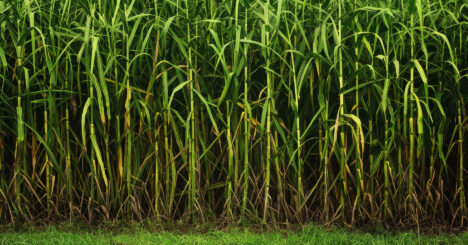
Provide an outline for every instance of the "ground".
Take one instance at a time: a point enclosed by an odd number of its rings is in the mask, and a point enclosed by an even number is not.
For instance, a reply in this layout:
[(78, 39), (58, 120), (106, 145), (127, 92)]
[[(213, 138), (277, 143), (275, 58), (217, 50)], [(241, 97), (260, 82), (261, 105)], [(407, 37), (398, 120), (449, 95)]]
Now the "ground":
[(138, 244), (260, 244), (375, 244), (468, 244), (468, 233), (418, 236), (413, 233), (405, 233), (391, 234), (387, 232), (370, 234), (360, 231), (348, 231), (340, 229), (326, 230), (317, 226), (308, 225), (300, 229), (292, 230), (278, 230), (262, 232), (254, 231), (244, 228), (235, 228), (220, 230), (202, 231), (178, 231), (174, 230), (166, 231), (161, 231), (157, 229), (139, 228), (132, 227), (125, 229), (86, 229), (70, 226), (63, 228), (63, 226), (52, 226), (40, 229), (34, 228), (27, 230), (16, 231), (11, 228), (4, 228), (0, 234), (0, 244), (26, 244), (30, 245), (37, 244), (119, 244), (123, 245)]

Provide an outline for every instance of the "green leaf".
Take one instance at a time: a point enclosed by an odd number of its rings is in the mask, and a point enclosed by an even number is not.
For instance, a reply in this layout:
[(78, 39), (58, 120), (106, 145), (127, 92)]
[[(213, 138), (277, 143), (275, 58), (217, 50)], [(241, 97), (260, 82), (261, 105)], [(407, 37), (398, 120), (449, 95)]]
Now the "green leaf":
[(2, 67), (5, 70), (7, 68), (7, 64), (6, 57), (4, 51), (0, 45), (0, 59)]
[(91, 104), (91, 98), (88, 98), (85, 103), (82, 114), (81, 122), (82, 140), (83, 147), (86, 151), (86, 116), (89, 108)]
[(196, 90), (194, 89), (191, 90), (196, 93), (202, 102), (205, 106), (207, 110), (209, 117), (212, 123), (216, 133), (219, 135), (219, 132), (218, 127), (214, 118), (212, 114), (212, 112), (210, 108), (210, 105), (214, 105), (210, 103)]
[(416, 9), (416, 0), (408, 0), (409, 7), (408, 9), (410, 14), (413, 14)]
[(90, 134), (90, 139), (92, 143), (93, 149), (94, 147), (95, 152), (101, 171), (102, 176), (106, 187), (108, 186), (108, 180), (105, 172), (104, 163), (102, 159), (102, 155), (95, 136), (94, 132)]
[(389, 79), (385, 79), (384, 90), (383, 88), (382, 97), (382, 109), (384, 114), (385, 114), (387, 106), (387, 102), (388, 92), (390, 84), (390, 80)]
[(232, 72), (230, 72), (227, 78), (221, 95), (218, 101), (217, 106), (219, 107), (221, 105), (225, 98), (229, 90), (232, 78), (234, 73)]
[(424, 87), (425, 95), (426, 102), (428, 102), (428, 81), (425, 73), (424, 70), (417, 59), (413, 60), (417, 70), (420, 75), (421, 78), (423, 82)]

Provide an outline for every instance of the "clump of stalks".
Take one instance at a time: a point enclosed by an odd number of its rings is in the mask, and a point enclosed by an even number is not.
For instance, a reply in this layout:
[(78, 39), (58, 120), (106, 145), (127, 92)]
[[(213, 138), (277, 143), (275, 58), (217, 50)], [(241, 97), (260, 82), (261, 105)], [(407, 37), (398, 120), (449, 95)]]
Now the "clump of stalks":
[(265, 223), (318, 222), (339, 222), (351, 225), (378, 220), (383, 223), (418, 225), (437, 223), (465, 227), (468, 213), (466, 205), (466, 150), (468, 78), (468, 4), (457, 0), (364, 1), (240, 0), (219, 1), (209, 0), (124, 0), (0, 1), (0, 221), (12, 223), (40, 219), (54, 220), (155, 219), (165, 221), (180, 219), (195, 222), (224, 218), (230, 221), (257, 219)]

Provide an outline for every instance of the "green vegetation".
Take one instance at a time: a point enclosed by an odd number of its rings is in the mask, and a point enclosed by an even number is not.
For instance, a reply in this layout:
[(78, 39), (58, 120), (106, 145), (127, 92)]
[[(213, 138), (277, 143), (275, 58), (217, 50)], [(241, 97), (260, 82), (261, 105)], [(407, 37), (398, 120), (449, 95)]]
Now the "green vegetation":
[[(468, 45), (468, 4), (466, 0), (265, 0), (114, 0), (0, 0), (0, 223), (79, 220), (91, 223), (103, 220), (143, 220), (198, 222), (236, 222), (240, 220), (282, 224), (318, 222), (358, 225), (368, 222), (417, 226), (441, 224), (451, 227), (467, 225), (467, 207), (465, 198), (467, 149)], [(271, 239), (258, 235), (257, 239)]]
[(126, 230), (122, 232), (112, 233), (101, 230), (95, 231), (91, 233), (88, 231), (71, 231), (63, 230), (52, 227), (41, 231), (0, 233), (0, 244), (103, 244), (114, 244), (119, 245), (142, 244), (451, 244), (466, 244), (468, 241), (468, 236), (465, 234), (446, 236), (417, 236), (411, 233), (403, 233), (396, 235), (386, 234), (355, 233), (339, 230), (335, 230), (327, 231), (313, 226), (309, 226), (297, 231), (281, 231), (253, 232), (236, 228), (225, 231), (213, 231), (184, 233), (165, 231), (156, 232), (143, 229), (136, 229)]

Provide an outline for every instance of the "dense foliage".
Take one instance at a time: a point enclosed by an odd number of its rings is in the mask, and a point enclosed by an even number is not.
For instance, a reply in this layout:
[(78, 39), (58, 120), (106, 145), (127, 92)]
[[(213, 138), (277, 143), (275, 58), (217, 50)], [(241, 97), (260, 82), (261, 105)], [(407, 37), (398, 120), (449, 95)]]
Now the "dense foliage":
[(200, 222), (222, 218), (226, 221), (257, 218), (265, 222), (332, 222), (336, 220), (352, 224), (378, 220), (385, 223), (421, 224), (434, 223), (465, 226), (467, 214), (466, 198), (467, 122), (468, 1), (464, 0), (320, 0), (314, 1), (292, 0), (132, 0), (0, 0), (0, 219), (4, 222), (50, 219), (59, 220), (78, 218), (91, 222), (97, 219), (135, 219), (188, 220)]

